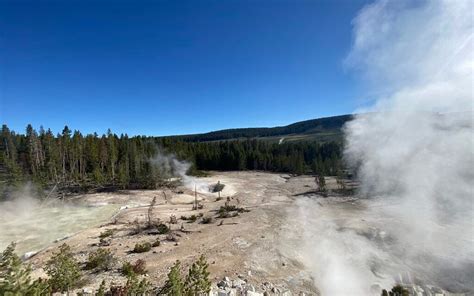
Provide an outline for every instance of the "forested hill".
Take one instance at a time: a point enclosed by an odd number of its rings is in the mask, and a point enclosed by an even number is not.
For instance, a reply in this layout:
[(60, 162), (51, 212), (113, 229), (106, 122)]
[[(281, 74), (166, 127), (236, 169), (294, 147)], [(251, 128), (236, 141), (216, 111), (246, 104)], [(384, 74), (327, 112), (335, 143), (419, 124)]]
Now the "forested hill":
[(169, 177), (166, 167), (158, 165), (153, 161), (158, 155), (166, 154), (188, 162), (191, 166), (190, 173), (200, 170), (258, 170), (299, 174), (308, 173), (335, 175), (342, 171), (342, 132), (341, 127), (352, 117), (349, 115), (340, 116), (304, 121), (281, 127), (225, 130), (199, 135), (164, 137), (139, 136), (129, 137), (125, 134), (118, 135), (109, 130), (106, 134), (85, 134), (65, 126), (61, 133), (55, 135), (51, 130), (41, 127), (37, 130), (31, 125), (27, 126), (24, 134), (10, 130), (7, 125), (3, 124), (0, 133), (0, 200), (3, 192), (7, 192), (28, 181), (32, 181), (46, 188), (56, 186), (67, 189), (74, 188), (99, 188), (103, 187), (138, 188), (156, 188), (161, 181)]
[(199, 134), (172, 136), (170, 137), (173, 138), (188, 142), (198, 142), (215, 141), (235, 139), (246, 138), (259, 138), (288, 137), (288, 140), (293, 140), (308, 139), (317, 140), (321, 142), (328, 142), (342, 139), (342, 128), (345, 123), (352, 119), (352, 115), (342, 115), (340, 116), (336, 116), (309, 120), (298, 122), (285, 126), (261, 128), (244, 128), (228, 129)]

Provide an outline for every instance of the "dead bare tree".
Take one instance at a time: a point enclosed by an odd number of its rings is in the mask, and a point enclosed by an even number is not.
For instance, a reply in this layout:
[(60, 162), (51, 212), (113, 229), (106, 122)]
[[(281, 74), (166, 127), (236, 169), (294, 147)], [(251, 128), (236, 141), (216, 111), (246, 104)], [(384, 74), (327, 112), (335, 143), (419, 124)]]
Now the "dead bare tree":
[(175, 215), (171, 215), (170, 218), (170, 219), (169, 223), (172, 224), (177, 224), (177, 219)]
[(148, 211), (147, 220), (147, 224), (148, 228), (150, 228), (152, 227), (153, 209), (156, 203), (156, 196), (154, 196), (149, 206)]
[(194, 192), (195, 198), (193, 206), (193, 210), (197, 210), (198, 208), (197, 193), (197, 189), (195, 184), (195, 188)]

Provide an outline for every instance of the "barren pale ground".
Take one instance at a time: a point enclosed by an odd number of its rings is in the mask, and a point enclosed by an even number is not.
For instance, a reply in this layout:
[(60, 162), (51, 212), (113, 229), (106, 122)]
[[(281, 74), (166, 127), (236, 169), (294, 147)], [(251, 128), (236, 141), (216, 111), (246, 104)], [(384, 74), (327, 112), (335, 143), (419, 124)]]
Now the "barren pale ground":
[[(369, 206), (378, 206), (376, 201), (359, 200), (352, 197), (331, 195), (327, 198), (315, 194), (317, 187), (313, 176), (300, 176), (255, 172), (220, 172), (199, 180), (212, 185), (219, 181), (226, 186), (221, 193), (222, 199), (217, 200), (217, 193), (197, 193), (202, 209), (193, 212), (194, 191), (181, 187), (175, 189), (126, 191), (113, 193), (89, 194), (76, 197), (75, 202), (120, 209), (113, 217), (110, 211), (97, 211), (93, 206), (89, 210), (99, 213), (104, 213), (103, 224), (94, 226), (83, 225), (83, 230), (63, 240), (53, 243), (27, 261), (33, 265), (35, 277), (45, 276), (42, 266), (61, 243), (68, 243), (80, 262), (85, 262), (89, 253), (99, 247), (99, 234), (109, 229), (114, 230), (108, 247), (118, 259), (117, 267), (110, 271), (97, 273), (85, 270), (86, 288), (97, 289), (103, 279), (108, 283), (124, 283), (127, 279), (120, 272), (121, 261), (135, 262), (139, 258), (147, 262), (148, 278), (155, 286), (162, 286), (170, 267), (179, 259), (185, 271), (202, 253), (207, 258), (214, 289), (217, 290), (216, 283), (226, 276), (235, 279), (239, 277), (244, 279), (258, 291), (269, 290), (263, 285), (268, 282), (281, 291), (291, 291), (294, 295), (303, 292), (307, 295), (318, 295), (320, 287), (331, 280), (320, 276), (319, 271), (323, 271), (323, 276), (329, 275), (335, 261), (355, 258), (359, 261), (349, 263), (354, 266), (367, 264), (366, 251), (371, 253), (368, 270), (360, 270), (369, 282), (386, 288), (394, 282), (387, 272), (407, 271), (416, 273), (416, 265), (412, 269), (411, 263), (400, 262), (390, 244), (390, 236), (384, 230), (387, 223), (391, 223), (389, 217), (364, 217), (364, 209)], [(145, 224), (149, 207), (153, 197), (157, 197), (156, 204), (153, 209), (153, 218), (168, 223), (173, 214), (178, 220), (176, 224), (169, 224), (178, 241), (169, 241), (165, 235), (143, 233), (132, 235), (136, 219)], [(228, 199), (229, 204), (250, 210), (230, 218), (216, 218), (216, 212)], [(162, 244), (148, 252), (137, 254), (131, 252), (136, 243), (153, 242), (159, 238)], [(214, 218), (210, 224), (202, 224), (200, 218), (192, 224), (179, 218), (193, 214)], [(334, 178), (326, 178), (327, 187), (337, 189), (337, 184)], [(320, 248), (330, 242), (329, 250)], [(351, 270), (344, 270), (343, 274), (349, 274)], [(341, 247), (349, 249), (336, 250)]]
[[(257, 287), (266, 281), (295, 292), (301, 291), (316, 293), (309, 274), (304, 269), (302, 263), (282, 255), (279, 249), (280, 233), (286, 220), (287, 210), (298, 197), (293, 195), (316, 189), (316, 185), (313, 177), (299, 177), (291, 178), (287, 175), (252, 172), (227, 172), (217, 173), (202, 179), (212, 185), (218, 181), (226, 185), (221, 195), (223, 199), (216, 201), (217, 193), (197, 193), (203, 208), (197, 211), (191, 210), (195, 195), (190, 189), (180, 188), (173, 190), (144, 190), (115, 193), (84, 195), (76, 198), (91, 204), (116, 204), (130, 207), (122, 210), (112, 218), (110, 223), (86, 229), (64, 240), (52, 244), (47, 248), (28, 260), (35, 268), (35, 276), (44, 276), (44, 271), (40, 268), (58, 246), (63, 243), (69, 244), (80, 260), (85, 261), (89, 252), (94, 251), (98, 246), (100, 233), (108, 229), (115, 230), (109, 247), (120, 260), (134, 261), (138, 259), (146, 259), (149, 278), (154, 284), (162, 284), (170, 267), (179, 259), (185, 268), (202, 254), (208, 259), (211, 276), (216, 282), (225, 276), (234, 277), (241, 275)], [(178, 224), (171, 224), (171, 228), (179, 237), (178, 243), (166, 241), (166, 235), (149, 235), (145, 234), (131, 235), (134, 220), (146, 221), (148, 206), (155, 195), (157, 199), (152, 215), (167, 223), (173, 214), (178, 218)], [(88, 275), (88, 287), (98, 287), (101, 281), (120, 283), (126, 281), (118, 270), (96, 274), (92, 273)], [(232, 218), (216, 219), (216, 210), (226, 202), (228, 196), (231, 204), (250, 210)], [(153, 248), (150, 252), (138, 254), (130, 253), (136, 242), (154, 242), (159, 236), (162, 242), (160, 246)], [(189, 223), (180, 219), (182, 215), (188, 216), (200, 213), (207, 217), (213, 217), (212, 224), (203, 224), (199, 222)], [(181, 231), (182, 224), (185, 232)]]

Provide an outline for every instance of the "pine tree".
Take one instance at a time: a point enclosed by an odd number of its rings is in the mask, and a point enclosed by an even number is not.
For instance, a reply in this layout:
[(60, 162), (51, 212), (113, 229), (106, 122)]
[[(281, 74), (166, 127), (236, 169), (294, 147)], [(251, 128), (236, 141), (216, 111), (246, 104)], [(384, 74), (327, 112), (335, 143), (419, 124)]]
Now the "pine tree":
[(181, 264), (180, 266), (180, 261), (176, 261), (175, 265), (173, 266), (168, 274), (168, 278), (160, 292), (160, 294), (172, 296), (182, 296), (184, 291), (184, 285), (180, 272)]
[(5, 171), (5, 177), (6, 185), (15, 185), (21, 180), (23, 176), (21, 168), (18, 161), (18, 155), (17, 148), (14, 142), (14, 135), (9, 129), (6, 125), (2, 125), (2, 130), (0, 136), (0, 169), (2, 164), (3, 164)]
[(60, 137), (60, 154), (62, 173), (62, 177), (63, 181), (69, 180), (68, 179), (68, 171), (67, 171), (70, 154), (70, 142), (71, 130), (67, 127), (69, 126), (65, 126)]
[(116, 143), (116, 138), (115, 134), (112, 133), (110, 129), (108, 129), (107, 134), (107, 145), (108, 149), (109, 167), (109, 175), (113, 183), (115, 180), (116, 169), (116, 165), (118, 157), (118, 151)]
[(80, 270), (78, 262), (74, 258), (70, 248), (66, 243), (60, 246), (58, 253), (54, 254), (46, 264), (46, 272), (50, 278), (49, 281), (51, 287), (53, 291), (66, 292), (77, 285), (80, 279)]
[(105, 280), (102, 280), (102, 281), (98, 290), (96, 294), (94, 295), (97, 296), (105, 296), (106, 288), (105, 284)]
[(1, 254), (0, 263), (0, 295), (28, 295), (26, 296), (46, 295), (50, 293), (50, 290), (47, 282), (40, 279), (32, 281), (30, 276), (31, 272), (31, 267), (28, 265), (23, 265), (21, 260), (15, 253), (15, 244), (11, 243)]
[(209, 279), (209, 272), (207, 271), (208, 265), (204, 256), (201, 255), (197, 262), (193, 263), (191, 267), (188, 272), (185, 283), (185, 295), (191, 296), (209, 294), (211, 287), (211, 283)]
[(26, 129), (27, 149), (28, 155), (27, 153), (28, 159), (29, 167), (33, 176), (38, 177), (41, 169), (44, 163), (43, 152), (39, 138), (37, 133), (29, 123)]

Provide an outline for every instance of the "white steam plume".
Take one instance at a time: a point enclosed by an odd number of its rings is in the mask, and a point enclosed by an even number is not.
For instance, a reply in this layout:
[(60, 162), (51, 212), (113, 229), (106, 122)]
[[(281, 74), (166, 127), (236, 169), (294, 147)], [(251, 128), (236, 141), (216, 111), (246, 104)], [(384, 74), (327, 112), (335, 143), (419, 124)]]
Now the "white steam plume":
[(474, 284), (470, 277), (474, 272), (474, 232), (473, 195), (474, 173), (473, 140), (473, 71), (474, 61), (472, 1), (466, 0), (441, 1), (389, 1), (381, 0), (363, 8), (354, 21), (354, 43), (345, 64), (359, 72), (368, 86), (368, 92), (377, 99), (372, 107), (357, 111), (359, 115), (346, 126), (346, 158), (357, 170), (361, 183), (361, 195), (374, 198), (346, 205), (329, 200), (324, 201), (302, 200), (298, 208), (290, 210), (290, 217), (306, 217), (304, 222), (298, 221), (297, 227), (303, 227), (304, 243), (296, 246), (310, 270), (322, 295), (334, 296), (345, 295), (370, 295), (370, 286), (375, 283), (387, 288), (387, 284), (394, 284), (397, 273), (408, 272), (425, 283), (438, 285), (446, 289), (473, 292)]
[[(382, 86), (389, 94), (378, 100), (369, 114), (358, 116), (346, 126), (346, 155), (348, 160), (359, 165), (359, 176), (365, 193), (386, 195), (397, 198), (398, 206), (386, 213), (407, 224), (403, 234), (398, 237), (413, 246), (411, 252), (425, 251), (435, 256), (450, 256), (452, 260), (466, 261), (467, 255), (472, 255), (473, 218), (473, 131), (472, 127), (474, 50), (472, 8), (472, 1), (457, 0), (453, 1), (379, 1), (363, 9), (354, 21), (355, 43), (347, 61), (355, 66), (360, 66), (371, 82)], [(458, 244), (446, 240), (447, 229), (457, 232)]]
[(165, 153), (161, 151), (157, 151), (159, 152), (149, 161), (157, 167), (161, 174), (167, 177), (179, 177), (185, 187), (191, 190), (197, 189), (196, 190), (201, 193), (209, 193), (209, 184), (194, 177), (187, 175), (187, 173), (192, 165), (188, 162), (178, 160), (174, 154)]

